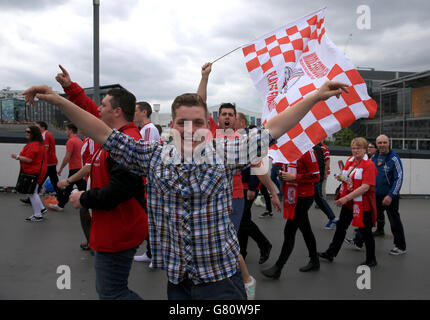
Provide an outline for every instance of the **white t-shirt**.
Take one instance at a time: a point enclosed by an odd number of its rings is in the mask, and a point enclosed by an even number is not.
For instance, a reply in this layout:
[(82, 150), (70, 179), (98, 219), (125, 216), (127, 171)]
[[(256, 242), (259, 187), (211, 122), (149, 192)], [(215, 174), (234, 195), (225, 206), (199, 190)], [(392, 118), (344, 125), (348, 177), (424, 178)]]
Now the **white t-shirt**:
[(144, 125), (140, 131), (140, 133), (142, 137), (145, 141), (160, 141), (160, 137), (158, 129), (155, 126), (152, 122), (148, 122), (148, 123)]

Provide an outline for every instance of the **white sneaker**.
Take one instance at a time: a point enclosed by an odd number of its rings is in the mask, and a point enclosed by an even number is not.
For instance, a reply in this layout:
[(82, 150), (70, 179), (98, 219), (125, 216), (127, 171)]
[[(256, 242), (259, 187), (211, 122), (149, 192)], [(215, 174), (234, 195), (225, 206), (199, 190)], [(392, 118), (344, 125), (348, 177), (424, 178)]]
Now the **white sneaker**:
[(137, 256), (139, 255), (134, 256), (134, 260), (140, 262), (152, 263), (151, 262), (151, 258), (148, 257), (147, 253), (142, 254), (144, 255)]
[(43, 221), (43, 217), (41, 216), (37, 216), (33, 215), (25, 219), (26, 221), (37, 222)]
[(256, 281), (251, 275), (251, 281), (246, 283), (244, 283), (245, 288), (247, 295), (248, 300), (255, 300), (256, 288)]
[(60, 212), (64, 211), (64, 208), (59, 207), (58, 204), (54, 204), (50, 203), (49, 205), (48, 203), (48, 207), (53, 210), (56, 211)]
[(406, 253), (406, 250), (402, 250), (396, 247), (394, 247), (389, 253), (389, 254), (394, 255), (401, 255)]
[(265, 202), (264, 204), (261, 198), (261, 196), (258, 196), (254, 202), (254, 203), (256, 206), (265, 207)]
[(153, 263), (151, 262), (150, 261), (149, 268), (154, 269)]

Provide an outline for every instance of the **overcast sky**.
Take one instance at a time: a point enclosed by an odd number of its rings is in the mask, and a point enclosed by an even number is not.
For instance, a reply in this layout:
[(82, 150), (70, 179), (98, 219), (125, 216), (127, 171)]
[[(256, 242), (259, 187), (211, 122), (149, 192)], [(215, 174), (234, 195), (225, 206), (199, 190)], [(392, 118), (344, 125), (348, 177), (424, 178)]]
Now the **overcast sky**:
[[(100, 0), (100, 85), (118, 83), (134, 93), (137, 99), (161, 104), (162, 112), (169, 112), (172, 99), (182, 93), (196, 91), (200, 78), (200, 68), (206, 61), (212, 61), (228, 52), (286, 24), (321, 8), (327, 6), (326, 29), (329, 37), (352, 61), (357, 66), (374, 68), (378, 70), (421, 71), (430, 70), (430, 1), (416, 0), (311, 0), (219, 0), (215, 1), (197, 0)], [(70, 72), (72, 79), (85, 88), (93, 85), (93, 0), (0, 0), (0, 89), (7, 87), (18, 90), (37, 84), (46, 83), (61, 92), (61, 87), (54, 80), (60, 63)], [(223, 102), (232, 101), (242, 108), (259, 111), (262, 105), (244, 64), (242, 52), (238, 50), (214, 64), (208, 90), (208, 106)], [(356, 12), (359, 5), (366, 5), (370, 8), (371, 20), (370, 30), (360, 30), (356, 24), (361, 15)]]

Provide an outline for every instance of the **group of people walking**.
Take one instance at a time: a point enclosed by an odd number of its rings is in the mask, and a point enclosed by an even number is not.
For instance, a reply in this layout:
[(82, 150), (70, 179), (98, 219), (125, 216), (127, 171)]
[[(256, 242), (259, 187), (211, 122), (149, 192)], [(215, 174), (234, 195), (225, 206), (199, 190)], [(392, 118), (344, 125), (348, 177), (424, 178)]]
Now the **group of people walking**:
[[(242, 155), (258, 150), (260, 160), (268, 154), (268, 146), (290, 129), (318, 102), (347, 91), (347, 84), (330, 81), (291, 108), (284, 111), (260, 127), (249, 129), (244, 115), (237, 113), (234, 104), (220, 105), (218, 124), (209, 115), (206, 104), (208, 80), (212, 64), (205, 64), (202, 69), (202, 78), (196, 93), (179, 95), (173, 102), (171, 127), (174, 144), (163, 143), (150, 122), (151, 109), (149, 104), (136, 102), (134, 95), (123, 89), (111, 89), (98, 107), (62, 67), (56, 78), (63, 88), (69, 100), (63, 98), (46, 86), (35, 86), (23, 92), (28, 102), (33, 102), (36, 97), (57, 106), (96, 145), (87, 157), (80, 157), (82, 168), (71, 172), (65, 183), (57, 182), (61, 186), (69, 186), (89, 175), (88, 189), (84, 187), (68, 196), (68, 200), (89, 222), (88, 246), (94, 251), (94, 264), (96, 275), (96, 289), (101, 299), (140, 299), (139, 295), (128, 288), (128, 278), (133, 260), (151, 262), (152, 267), (164, 269), (167, 273), (167, 294), (169, 299), (255, 299), (256, 281), (249, 273), (245, 262), (249, 236), (256, 241), (260, 250), (260, 264), (267, 262), (273, 245), (252, 220), (251, 211), (252, 204), (262, 184), (269, 191), (274, 209), (282, 211), (278, 191), (283, 197), (283, 216), (287, 220), (284, 231), (284, 240), (279, 257), (274, 266), (262, 272), (267, 277), (278, 278), (294, 247), (296, 231), (302, 231), (309, 252), (310, 262), (300, 270), (304, 272), (318, 270), (320, 256), (330, 261), (336, 256), (344, 240), (346, 229), (352, 221), (367, 249), (366, 265), (376, 265), (373, 236), (371, 232), (374, 186), (378, 197), (378, 181), (376, 168), (366, 155), (367, 142), (363, 139), (355, 139), (351, 144), (353, 156), (346, 163), (340, 196), (336, 204), (343, 207), (338, 221), (332, 213), (327, 214), (331, 226), (336, 225), (335, 237), (328, 250), (319, 254), (308, 215), (316, 191), (322, 199), (322, 175), (329, 171), (321, 172), (316, 151), (312, 149), (295, 162), (278, 166), (281, 183), (277, 191), (268, 173), (249, 174), (250, 169), (257, 170), (264, 165), (248, 156), (244, 164)], [(29, 127), (29, 143), (24, 149), (38, 149), (38, 155), (31, 158), (32, 166), (45, 168), (40, 174), (40, 184), (46, 175), (48, 161), (39, 128), (34, 136)], [(193, 138), (197, 130), (214, 131), (223, 129), (223, 135), (204, 140)], [(30, 199), (34, 210), (33, 221), (47, 210), (42, 206), (36, 207), (37, 189)], [(188, 159), (189, 155), (203, 154), (208, 163), (198, 164)], [(22, 162), (22, 170), (31, 152), (23, 150), (22, 155), (11, 155)], [(142, 256), (136, 256), (137, 248), (147, 239), (147, 252)], [(400, 187), (390, 193), (392, 199), (397, 198)], [(52, 209), (64, 208), (64, 201), (60, 203)], [(76, 131), (72, 130), (69, 140), (75, 139)], [(406, 248), (399, 243), (397, 248), (405, 253)], [(320, 209), (326, 206), (324, 202), (319, 202)], [(383, 173), (388, 177), (390, 173), (387, 168)], [(383, 161), (392, 161), (387, 155)], [(140, 130), (133, 122), (141, 124)], [(380, 207), (385, 208), (387, 200)]]

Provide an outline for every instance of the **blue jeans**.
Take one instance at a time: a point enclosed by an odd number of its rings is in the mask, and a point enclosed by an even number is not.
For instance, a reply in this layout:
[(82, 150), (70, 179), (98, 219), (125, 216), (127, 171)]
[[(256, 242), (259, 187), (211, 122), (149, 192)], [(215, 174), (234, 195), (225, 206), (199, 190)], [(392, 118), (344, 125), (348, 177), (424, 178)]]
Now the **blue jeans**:
[(279, 190), (279, 194), (278, 195), (280, 199), (282, 196), (281, 188), (282, 184), (282, 182), (279, 176), (279, 172), (282, 168), (282, 166), (272, 165), (271, 172), (271, 176), (270, 174), (271, 179)]
[(336, 218), (331, 208), (328, 204), (326, 200), (324, 198), (322, 192), (322, 181), (315, 183), (314, 187), (315, 193), (315, 197), (314, 195), (315, 202), (321, 210), (322, 210), (329, 220), (332, 220)]
[(247, 296), (239, 269), (234, 275), (228, 278), (215, 282), (204, 283), (195, 285), (190, 279), (186, 279), (178, 284), (174, 284), (168, 281), (167, 294), (169, 300), (246, 300)]
[(236, 230), (236, 232), (238, 232), (240, 225), (244, 209), (245, 203), (245, 201), (243, 197), (242, 198), (238, 198), (232, 199), (232, 206), (233, 211), (231, 215), (230, 214), (230, 219), (232, 222)]
[(94, 263), (96, 278), (96, 290), (101, 300), (141, 300), (142, 298), (132, 291), (128, 289), (128, 279), (133, 259), (138, 247), (119, 252), (105, 252), (95, 251), (94, 259)]

